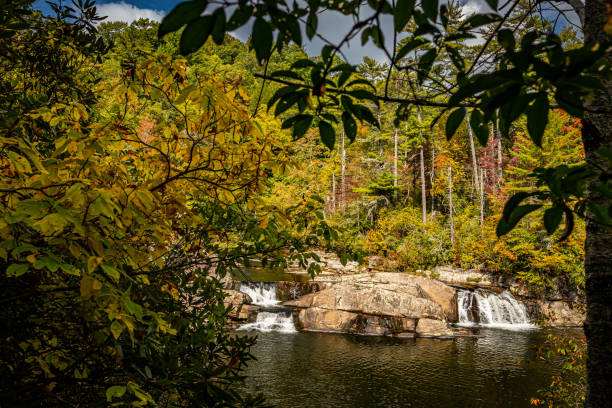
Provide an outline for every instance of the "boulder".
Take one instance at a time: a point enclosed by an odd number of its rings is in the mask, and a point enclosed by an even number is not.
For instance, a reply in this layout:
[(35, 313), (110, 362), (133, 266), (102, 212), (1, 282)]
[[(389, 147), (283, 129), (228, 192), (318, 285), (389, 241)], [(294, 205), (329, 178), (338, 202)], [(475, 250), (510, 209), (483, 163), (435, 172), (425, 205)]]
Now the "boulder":
[(281, 300), (294, 300), (299, 298), (305, 295), (324, 289), (327, 285), (323, 282), (316, 282), (312, 281), (306, 282), (284, 281), (278, 281), (277, 284), (277, 298)]
[(450, 328), (445, 322), (438, 320), (426, 318), (422, 318), (424, 319), (419, 319), (416, 328), (416, 332), (419, 336), (424, 337), (453, 337), (453, 332)]
[(550, 301), (540, 300), (536, 302), (539, 309), (540, 316), (546, 324), (559, 327), (568, 326), (583, 326), (586, 318), (584, 309), (578, 307), (569, 302), (561, 301)]
[(358, 314), (344, 311), (323, 309), (315, 307), (300, 310), (298, 317), (300, 324), (305, 330), (320, 331), (349, 332), (355, 321), (358, 317)]
[[(402, 333), (417, 333), (424, 336), (432, 336), (447, 337), (453, 335), (447, 320), (456, 319), (457, 309), (455, 290), (439, 282), (413, 275), (397, 273), (377, 273), (342, 276), (326, 289), (306, 295), (296, 300), (284, 302), (283, 305), (301, 308), (298, 315), (299, 326), (307, 330), (333, 331), (366, 335), (398, 335)], [(420, 327), (415, 323), (423, 321)]]
[(249, 295), (245, 294), (245, 293), (230, 289), (227, 289), (223, 292), (227, 295), (224, 299), (224, 304), (226, 308), (231, 305), (232, 309), (228, 315), (230, 319), (243, 320), (247, 320), (253, 317), (256, 313), (259, 307), (251, 304), (252, 300)]

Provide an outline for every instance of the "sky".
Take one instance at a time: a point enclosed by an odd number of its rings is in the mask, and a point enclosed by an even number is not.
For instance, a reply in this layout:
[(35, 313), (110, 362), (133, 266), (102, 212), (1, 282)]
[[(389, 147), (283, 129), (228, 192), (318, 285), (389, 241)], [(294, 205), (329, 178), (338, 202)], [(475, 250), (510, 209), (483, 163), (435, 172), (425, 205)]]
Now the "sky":
[[(160, 22), (164, 15), (170, 11), (180, 1), (172, 0), (98, 0), (96, 3), (99, 15), (108, 17), (105, 21), (124, 21), (128, 23), (141, 18), (146, 18)], [(336, 12), (327, 12), (319, 15), (319, 33), (332, 42), (339, 41), (351, 24), (352, 19)], [(364, 46), (361, 45), (361, 41), (358, 39), (348, 44), (350, 45), (342, 51), (349, 62), (359, 63), (365, 55), (380, 61), (387, 61), (383, 51), (374, 46), (371, 41)], [(491, 11), (484, 0), (460, 0), (464, 15), (468, 15), (478, 12), (487, 12)], [(385, 35), (388, 48), (392, 48), (392, 32), (393, 22), (391, 16), (384, 16), (382, 20), (383, 27), (390, 27), (383, 31)], [(304, 44), (306, 50), (309, 55), (318, 55), (323, 44), (321, 40), (315, 39)], [(250, 25), (241, 28), (231, 34), (245, 42), (252, 31)], [(36, 0), (33, 6), (46, 12), (50, 11), (44, 0)], [(306, 38), (303, 30), (303, 38)]]

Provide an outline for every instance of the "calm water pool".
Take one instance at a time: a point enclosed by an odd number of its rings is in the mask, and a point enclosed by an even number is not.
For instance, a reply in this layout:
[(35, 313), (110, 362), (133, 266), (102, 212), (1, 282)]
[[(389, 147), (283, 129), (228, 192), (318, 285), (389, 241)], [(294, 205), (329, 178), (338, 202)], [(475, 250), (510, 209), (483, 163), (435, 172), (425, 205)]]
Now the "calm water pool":
[(244, 388), (252, 392), (263, 392), (270, 403), (278, 407), (499, 407), (528, 407), (530, 397), (535, 396), (538, 389), (548, 384), (552, 375), (559, 370), (554, 364), (534, 360), (534, 347), (542, 343), (549, 331), (542, 330), (518, 331), (481, 329), (482, 338), (463, 338), (454, 340), (422, 339), (403, 340), (379, 337), (367, 337), (322, 333), (260, 333), (253, 353), (259, 360), (252, 362), (247, 370), (248, 378)]

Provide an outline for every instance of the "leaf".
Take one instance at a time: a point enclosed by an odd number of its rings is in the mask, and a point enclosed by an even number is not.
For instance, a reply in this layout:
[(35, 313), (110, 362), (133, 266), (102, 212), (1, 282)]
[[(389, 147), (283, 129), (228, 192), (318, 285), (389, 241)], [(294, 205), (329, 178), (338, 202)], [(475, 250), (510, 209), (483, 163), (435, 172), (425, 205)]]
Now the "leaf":
[(28, 271), (30, 265), (26, 264), (10, 264), (6, 270), (6, 276), (9, 277), (18, 277), (24, 274)]
[(116, 282), (118, 282), (120, 278), (120, 275), (118, 271), (113, 266), (103, 263), (100, 265), (103, 271)]
[(496, 233), (498, 237), (505, 235), (512, 230), (523, 217), (532, 212), (542, 207), (542, 205), (538, 204), (530, 204), (516, 207), (510, 214), (507, 218), (502, 217), (498, 223), (496, 230)]
[(528, 108), (527, 113), (527, 127), (530, 137), (537, 146), (541, 148), (542, 139), (548, 120), (549, 105), (548, 96), (546, 92), (539, 92), (534, 101)]
[(259, 16), (254, 22), (251, 45), (255, 51), (257, 60), (261, 65), (271, 54), (271, 50), (273, 43), (273, 36), (272, 29), (269, 23)]
[(352, 143), (355, 139), (357, 130), (357, 125), (352, 115), (347, 112), (343, 112), (341, 116), (345, 133), (348, 138)]
[(323, 143), (327, 146), (329, 150), (333, 150), (335, 145), (335, 133), (332, 125), (325, 121), (320, 121), (318, 126), (321, 139)]
[(498, 4), (498, 0), (486, 0), (487, 4), (494, 10), (497, 10)]
[(398, 61), (405, 57), (409, 52), (422, 45), (427, 43), (428, 41), (425, 39), (421, 37), (416, 37), (412, 39), (401, 48), (397, 53), (395, 61)]
[(224, 39), (225, 34), (226, 18), (225, 12), (223, 7), (218, 7), (215, 11), (212, 16), (214, 19), (214, 24), (212, 30), (212, 36), (213, 40), (217, 45), (221, 45)]
[(110, 327), (111, 332), (114, 338), (116, 339), (120, 336), (123, 331), (123, 326), (118, 320), (114, 320)]
[(464, 119), (466, 113), (464, 108), (461, 107), (454, 110), (449, 116), (446, 123), (446, 127), (445, 131), (447, 140), (449, 140), (453, 137), (461, 123)]
[(550, 235), (553, 234), (558, 227), (561, 221), (563, 213), (563, 209), (555, 206), (546, 210), (544, 213), (544, 224), (548, 234)]
[(252, 15), (252, 7), (250, 6), (238, 7), (227, 22), (225, 29), (228, 31), (232, 31), (246, 24)]
[(188, 24), (184, 31), (182, 33), (179, 43), (179, 50), (182, 55), (187, 55), (196, 51), (204, 44), (211, 33), (214, 25), (213, 16), (209, 15), (203, 16)]
[(489, 130), (488, 125), (485, 121), (482, 113), (479, 109), (475, 109), (470, 116), (470, 126), (475, 135), (479, 142), (483, 147), (487, 146), (488, 139), (489, 135)]
[(426, 16), (430, 19), (434, 21), (436, 20), (438, 12), (438, 0), (422, 0), (421, 5)]
[(435, 59), (437, 55), (437, 49), (432, 49), (423, 54), (419, 59), (419, 64), (418, 62), (419, 67), (418, 76), (419, 83), (422, 84), (426, 77), (429, 73)]
[(318, 24), (318, 18), (316, 13), (312, 12), (308, 16), (306, 24), (306, 34), (309, 40), (313, 40), (312, 39), (316, 33)]
[(500, 20), (502, 18), (498, 14), (490, 13), (485, 14), (475, 14), (470, 17), (460, 26), (459, 30), (468, 30), (492, 23)]
[(498, 41), (506, 51), (513, 51), (515, 47), (515, 41), (514, 36), (511, 30), (509, 29), (500, 29), (497, 36)]
[(302, 137), (308, 130), (309, 129), (313, 119), (313, 115), (299, 115), (303, 117), (297, 121), (293, 127), (293, 137), (294, 139), (298, 139)]
[(169, 12), (163, 19), (158, 30), (158, 35), (160, 38), (169, 33), (177, 30), (183, 26), (199, 18), (201, 14), (205, 9), (207, 5), (207, 1), (199, 0), (201, 1), (188, 1), (180, 3)]
[(105, 395), (106, 393), (106, 396), (107, 402), (111, 402), (113, 397), (117, 397), (118, 398), (122, 397), (125, 393), (127, 388), (125, 387), (127, 386), (119, 386), (115, 385), (117, 386), (112, 386), (107, 389)]
[(412, 15), (415, 4), (415, 0), (398, 0), (395, 8), (393, 17), (394, 19), (394, 27), (396, 32), (401, 32), (409, 21)]

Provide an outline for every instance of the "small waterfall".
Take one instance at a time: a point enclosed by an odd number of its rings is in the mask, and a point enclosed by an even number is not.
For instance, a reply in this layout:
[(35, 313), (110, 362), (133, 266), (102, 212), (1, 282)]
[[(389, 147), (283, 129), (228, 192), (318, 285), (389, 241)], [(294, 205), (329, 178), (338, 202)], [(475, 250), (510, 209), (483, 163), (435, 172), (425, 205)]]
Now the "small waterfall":
[(245, 324), (239, 327), (238, 330), (255, 330), (263, 332), (269, 332), (274, 331), (284, 333), (297, 333), (291, 312), (276, 312), (260, 311), (255, 322)]
[(258, 314), (255, 322), (245, 324), (239, 327), (238, 330), (255, 330), (263, 332), (297, 333), (295, 327), (291, 310), (283, 306), (279, 306), (280, 300), (277, 299), (277, 284), (264, 282), (241, 282), (239, 290), (244, 293), (250, 296), (253, 304), (260, 306), (262, 309)]
[(523, 303), (515, 299), (510, 292), (506, 290), (500, 294), (479, 289), (474, 291), (462, 290), (458, 290), (458, 311), (459, 325), (468, 326), (475, 326), (492, 327), (510, 329), (526, 329), (538, 327), (530, 323), (526, 307)]
[(250, 296), (253, 304), (265, 307), (277, 306), (280, 302), (276, 297), (277, 283), (258, 282), (241, 282), (239, 290), (244, 293)]

